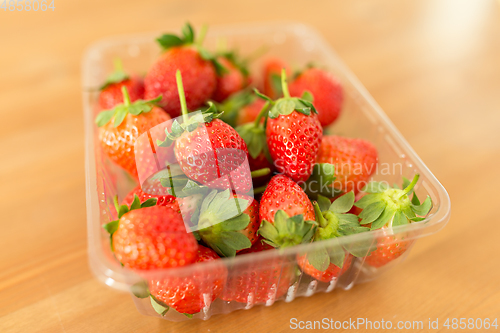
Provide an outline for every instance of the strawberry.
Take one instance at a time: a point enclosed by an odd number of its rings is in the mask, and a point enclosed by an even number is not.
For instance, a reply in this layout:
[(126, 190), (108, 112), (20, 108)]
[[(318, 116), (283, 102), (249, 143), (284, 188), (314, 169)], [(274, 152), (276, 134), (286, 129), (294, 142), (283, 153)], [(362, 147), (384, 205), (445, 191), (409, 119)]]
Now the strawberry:
[(346, 192), (353, 191), (357, 193), (365, 186), (371, 175), (375, 172), (378, 160), (378, 155), (376, 147), (368, 141), (361, 139), (356, 139), (333, 135), (329, 135), (323, 137), (319, 151), (316, 159), (317, 163), (329, 163), (334, 165), (336, 179), (333, 186), (337, 190)]
[[(249, 306), (262, 303), (269, 305), (273, 304), (275, 300), (285, 295), (293, 281), (294, 273), (294, 266), (286, 257), (275, 256), (262, 259), (255, 259), (237, 267), (229, 272), (227, 282), (222, 293), (219, 297), (225, 301), (235, 301), (245, 303)], [(258, 239), (257, 242), (249, 249), (243, 250), (237, 254), (243, 256), (248, 254), (271, 250), (274, 248)]]
[(100, 89), (101, 91), (99, 97), (99, 106), (101, 110), (108, 110), (123, 102), (122, 86), (126, 87), (129, 94), (130, 101), (133, 102), (143, 98), (144, 94), (144, 84), (142, 78), (135, 76), (128, 76), (123, 70), (122, 65), (120, 60), (116, 60), (114, 64), (115, 70), (113, 73), (109, 75), (104, 84)]
[(258, 212), (259, 203), (251, 197), (244, 195), (231, 194), (229, 189), (219, 193), (215, 190), (208, 194), (201, 205), (198, 223), (198, 233), (202, 241), (222, 256), (228, 257), (235, 256), (236, 253), (244, 249), (250, 248), (257, 238), (257, 233), (260, 223)]
[(175, 74), (178, 69), (184, 73), (185, 91), (187, 106), (190, 110), (195, 110), (202, 106), (213, 94), (216, 88), (217, 82), (217, 71), (223, 71), (222, 66), (216, 61), (214, 57), (200, 46), (203, 35), (195, 44), (193, 28), (187, 23), (183, 29), (183, 37), (181, 38), (175, 35), (167, 34), (161, 36), (157, 40), (164, 50), (160, 57), (151, 67), (145, 78), (145, 98), (151, 98), (159, 95), (163, 96), (160, 106), (173, 117), (179, 116), (181, 112)]
[(244, 64), (237, 57), (234, 52), (228, 52), (217, 57), (218, 62), (227, 70), (221, 76), (217, 77), (217, 86), (211, 98), (215, 101), (221, 103), (229, 97), (247, 86), (249, 82), (248, 77), (249, 73)]
[(309, 68), (298, 75), (289, 87), (290, 95), (298, 97), (302, 96), (306, 91), (311, 93), (313, 97), (313, 102), (318, 114), (318, 118), (322, 126), (325, 127), (333, 123), (338, 117), (342, 109), (343, 97), (343, 88), (339, 81), (326, 71), (316, 68)]
[(127, 171), (136, 178), (138, 178), (134, 149), (137, 138), (152, 127), (169, 120), (170, 118), (163, 110), (155, 105), (159, 100), (159, 98), (147, 101), (139, 100), (131, 103), (129, 95), (126, 87), (122, 87), (123, 103), (110, 110), (101, 112), (96, 118), (96, 122), (99, 129), (99, 140), (103, 150), (110, 159)]
[(350, 267), (353, 255), (357, 257), (364, 257), (371, 248), (372, 239), (358, 240), (355, 244), (347, 243), (340, 244), (337, 239), (340, 237), (369, 231), (369, 228), (360, 226), (357, 215), (347, 213), (352, 209), (355, 197), (353, 192), (349, 192), (331, 203), (329, 199), (320, 195), (318, 197), (318, 201), (314, 203), (314, 207), (316, 215), (317, 227), (313, 237), (314, 242), (328, 240), (324, 247), (318, 247), (314, 250), (305, 254), (301, 254), (297, 256), (298, 263), (305, 273), (323, 282), (329, 282), (341, 275)]
[(118, 214), (118, 220), (108, 223), (104, 227), (111, 235), (112, 248), (117, 259), (126, 267), (131, 269), (144, 270), (178, 267), (190, 264), (195, 261), (198, 245), (193, 234), (187, 233), (181, 214), (172, 208), (163, 206), (155, 206), (156, 198), (150, 199), (141, 204), (137, 195), (130, 207), (123, 205), (119, 207), (115, 197), (115, 204)]
[(132, 191), (131, 190), (123, 200), (121, 204), (124, 205), (130, 206), (135, 198), (135, 195), (139, 197), (140, 202), (143, 202), (154, 197), (157, 201), (156, 205), (161, 206), (165, 206), (170, 205), (176, 202), (176, 197), (168, 193), (164, 188), (160, 187), (152, 191), (147, 189), (147, 194), (140, 186), (136, 186)]
[(422, 204), (414, 192), (411, 201), (409, 197), (418, 181), (420, 175), (416, 174), (411, 182), (405, 178), (403, 182), (403, 189), (399, 189), (396, 185), (390, 188), (387, 184), (380, 182), (370, 182), (362, 191), (369, 193), (356, 202), (355, 206), (363, 210), (359, 215), (361, 225), (369, 225), (372, 231), (382, 228), (385, 234), (377, 239), (377, 249), (365, 258), (366, 263), (375, 267), (380, 267), (401, 256), (411, 244), (411, 240), (406, 240), (407, 235), (403, 234), (394, 234), (391, 228), (412, 223), (422, 221), (432, 208), (432, 199), (428, 195)]
[(264, 62), (263, 67), (263, 90), (264, 94), (268, 96), (272, 99), (276, 99), (284, 95), (281, 86), (281, 75), (282, 69), (285, 69), (287, 75), (290, 75), (290, 70), (287, 64), (282, 60), (278, 58), (269, 58)]
[(286, 74), (284, 69), (282, 72), (282, 86), (284, 97), (274, 101), (263, 95), (258, 95), (269, 100), (272, 106), (269, 112), (266, 128), (267, 145), (271, 156), (278, 171), (288, 176), (297, 182), (303, 182), (307, 180), (311, 174), (315, 163), (322, 137), (322, 128), (317, 118), (313, 104), (304, 99), (290, 96), (286, 82)]
[(220, 262), (219, 257), (214, 251), (203, 246), (199, 246), (195, 262), (200, 263), (208, 262), (211, 263), (219, 261), (219, 263), (208, 267), (201, 267), (192, 273), (187, 274), (185, 273), (173, 274), (160, 278), (156, 278), (149, 281), (149, 288), (152, 298), (152, 302), (162, 305), (163, 309), (160, 314), (164, 315), (170, 306), (171, 307), (181, 313), (188, 315), (197, 313), (208, 307), (221, 293), (226, 282), (228, 272), (224, 264)]
[(303, 216), (305, 220), (315, 220), (314, 208), (309, 199), (302, 189), (292, 180), (286, 176), (282, 175), (276, 175), (271, 180), (262, 196), (260, 203), (260, 219), (265, 220), (273, 224), (275, 215), (278, 210), (282, 210), (290, 216), (301, 215)]
[(175, 120), (172, 124), (171, 132), (167, 131), (165, 141), (157, 141), (158, 147), (169, 147), (175, 140), (175, 156), (184, 174), (191, 179), (212, 188), (223, 189), (232, 188), (239, 193), (247, 193), (252, 187), (251, 176), (247, 161), (248, 152), (245, 142), (231, 126), (216, 118), (220, 115), (214, 105), (210, 102), (210, 108), (189, 118), (187, 111), (181, 75), (179, 70), (176, 75), (182, 108), (183, 120), (182, 126)]

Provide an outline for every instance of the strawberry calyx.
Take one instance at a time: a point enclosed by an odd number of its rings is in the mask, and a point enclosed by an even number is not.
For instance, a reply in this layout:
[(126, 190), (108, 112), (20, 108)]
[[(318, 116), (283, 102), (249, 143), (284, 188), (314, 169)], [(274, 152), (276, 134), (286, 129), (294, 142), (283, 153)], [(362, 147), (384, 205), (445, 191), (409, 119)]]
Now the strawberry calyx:
[(310, 176), (306, 181), (299, 184), (306, 194), (312, 199), (316, 199), (321, 196), (332, 198), (341, 193), (341, 190), (335, 189), (332, 185), (336, 179), (335, 172), (335, 165), (328, 163), (316, 163), (313, 167), (312, 172)]
[(170, 307), (164, 303), (160, 301), (152, 295), (149, 295), (150, 301), (152, 306), (156, 313), (157, 313), (162, 316), (163, 316), (169, 311)]
[(254, 102), (255, 98), (256, 98), (254, 94), (252, 94), (250, 89), (244, 89), (231, 95), (222, 103), (214, 103), (219, 110), (224, 110), (224, 111), (220, 119), (233, 127), (237, 126), (236, 125), (236, 119), (240, 110), (246, 106)]
[(118, 215), (118, 218), (115, 220), (102, 225), (105, 230), (110, 234), (111, 244), (111, 249), (114, 250), (112, 237), (118, 228), (121, 217), (127, 213), (133, 210), (149, 207), (155, 206), (157, 203), (157, 198), (151, 198), (141, 203), (140, 198), (136, 195), (134, 195), (134, 199), (130, 207), (126, 205), (118, 205), (118, 198), (116, 195), (113, 199), (115, 208)]
[(273, 224), (265, 220), (263, 220), (259, 229), (258, 233), (264, 238), (264, 242), (276, 248), (284, 248), (310, 242), (316, 230), (318, 222), (305, 220), (302, 214), (297, 215), (290, 217), (284, 210), (278, 210), (275, 215)]
[(359, 200), (355, 205), (364, 210), (358, 215), (362, 219), (360, 224), (367, 224), (371, 223), (371, 230), (379, 229), (385, 226), (389, 228), (414, 222), (422, 221), (432, 208), (432, 199), (428, 195), (422, 204), (414, 192), (411, 201), (409, 197), (419, 179), (419, 174), (416, 174), (411, 182), (404, 178), (403, 185), (403, 189), (399, 189), (396, 185), (390, 188), (387, 184), (380, 182), (369, 182), (362, 191), (369, 193)]
[(278, 117), (281, 115), (288, 115), (295, 111), (303, 114), (308, 116), (311, 115), (311, 112), (317, 113), (315, 108), (311, 101), (312, 94), (308, 93), (305, 94), (301, 97), (291, 97), (288, 88), (286, 74), (286, 70), (282, 68), (281, 79), (281, 86), (283, 93), (283, 97), (273, 101), (272, 99), (255, 89), (255, 93), (261, 98), (269, 102), (272, 106), (269, 111), (269, 117), (273, 119)]
[(237, 51), (231, 50), (233, 51), (227, 51), (218, 53), (217, 55), (226, 59), (232, 64), (242, 73), (245, 78), (248, 78), (250, 73), (248, 67), (248, 59), (244, 59), (240, 58), (236, 52)]
[(219, 76), (228, 71), (224, 66), (217, 61), (216, 56), (202, 47), (202, 44), (208, 27), (204, 26), (202, 27), (201, 32), (198, 38), (199, 39), (195, 39), (195, 33), (193, 28), (188, 21), (183, 27), (180, 36), (173, 34), (164, 34), (157, 38), (156, 40), (160, 45), (164, 51), (174, 47), (187, 46), (191, 46), (195, 47), (200, 55), (204, 60), (212, 62), (214, 66), (216, 71)]
[(109, 86), (116, 83), (119, 83), (128, 79), (129, 79), (129, 75), (128, 74), (124, 72), (122, 63), (120, 59), (116, 58), (113, 63), (114, 63), (114, 71), (106, 78), (105, 82), (99, 89), (99, 90), (103, 90)]
[(253, 123), (244, 124), (235, 128), (235, 129), (245, 142), (247, 145), (248, 151), (251, 157), (255, 159), (262, 153), (266, 153), (267, 150), (267, 146), (265, 130), (265, 125), (261, 124), (261, 120), (267, 112), (270, 105), (270, 101), (267, 101), (262, 108), (259, 114)]
[(130, 97), (127, 89), (124, 85), (121, 88), (124, 100), (124, 103), (116, 106), (112, 109), (103, 111), (97, 115), (95, 121), (98, 127), (102, 127), (106, 124), (114, 117), (113, 127), (118, 127), (129, 113), (132, 115), (137, 116), (143, 113), (147, 113), (151, 111), (157, 104), (162, 98), (162, 96), (158, 96), (157, 98), (150, 100), (138, 100), (132, 103), (130, 101)]
[(166, 137), (163, 141), (157, 139), (157, 145), (161, 147), (168, 147), (185, 132), (193, 132), (198, 128), (200, 124), (209, 123), (214, 119), (218, 118), (223, 114), (217, 108), (213, 102), (209, 101), (207, 102), (209, 106), (207, 109), (189, 116), (184, 89), (182, 81), (182, 76), (180, 70), (177, 70), (176, 74), (176, 78), (183, 120), (182, 124), (175, 119), (172, 123), (171, 130), (165, 129)]
[(244, 230), (250, 222), (250, 217), (244, 213), (249, 204), (249, 200), (236, 197), (235, 198), (229, 189), (221, 192), (214, 190), (208, 194), (202, 203), (199, 211), (198, 234), (201, 240), (221, 256), (230, 257), (235, 256), (237, 251), (251, 247), (251, 242), (247, 237), (238, 231)]

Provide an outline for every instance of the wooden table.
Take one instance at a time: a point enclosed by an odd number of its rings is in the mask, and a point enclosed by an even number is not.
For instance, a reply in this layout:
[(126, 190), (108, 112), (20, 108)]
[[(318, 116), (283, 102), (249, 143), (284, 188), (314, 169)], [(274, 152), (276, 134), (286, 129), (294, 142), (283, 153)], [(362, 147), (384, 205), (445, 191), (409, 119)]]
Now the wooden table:
[[(500, 2), (491, 0), (459, 1), (433, 0), (411, 0), (305, 1), (294, 3), (287, 1), (185, 1), (55, 1), (55, 11), (13, 12), (0, 10), (0, 208), (0, 332), (140, 332), (251, 331), (284, 332), (290, 330), (290, 320), (354, 319), (420, 321), (439, 320), (441, 325), (446, 318), (500, 318), (500, 288), (498, 199), (500, 154)], [(96, 39), (113, 34), (152, 31), (180, 25), (187, 19), (197, 25), (276, 20), (300, 21), (314, 26), (323, 34), (374, 97), (450, 194), (453, 208), (452, 218), (447, 227), (437, 234), (420, 240), (404, 263), (378, 280), (343, 291), (300, 298), (291, 303), (279, 302), (269, 308), (262, 306), (203, 321), (172, 323), (138, 314), (129, 295), (104, 286), (91, 275), (87, 264), (83, 129), (80, 78), (80, 61), (84, 48)]]

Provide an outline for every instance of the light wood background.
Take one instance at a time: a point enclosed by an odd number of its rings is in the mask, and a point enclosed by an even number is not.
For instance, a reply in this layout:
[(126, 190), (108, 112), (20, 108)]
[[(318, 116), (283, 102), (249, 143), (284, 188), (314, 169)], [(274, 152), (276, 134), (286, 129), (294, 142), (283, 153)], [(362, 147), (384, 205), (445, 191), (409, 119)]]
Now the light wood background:
[[(498, 210), (500, 178), (500, 2), (492, 0), (417, 0), (293, 1), (137, 1), (55, 0), (55, 12), (0, 12), (0, 332), (218, 332), (242, 331), (289, 332), (289, 319), (307, 320), (365, 318), (372, 320), (421, 320), (455, 318), (500, 318), (500, 227)], [(418, 242), (405, 262), (378, 280), (343, 291), (297, 299), (291, 303), (278, 302), (271, 307), (260, 306), (203, 321), (173, 323), (139, 315), (130, 296), (103, 285), (92, 276), (87, 265), (83, 130), (80, 77), (80, 62), (84, 48), (98, 38), (115, 34), (161, 30), (165, 27), (179, 26), (187, 20), (197, 25), (278, 20), (300, 21), (316, 27), (334, 47), (449, 192), (452, 203), (452, 219), (444, 230)]]

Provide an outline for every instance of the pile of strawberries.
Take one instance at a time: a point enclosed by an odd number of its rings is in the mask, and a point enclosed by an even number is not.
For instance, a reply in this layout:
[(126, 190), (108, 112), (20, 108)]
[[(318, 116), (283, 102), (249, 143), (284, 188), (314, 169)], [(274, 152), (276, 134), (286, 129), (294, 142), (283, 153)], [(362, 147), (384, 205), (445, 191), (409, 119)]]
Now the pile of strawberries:
[[(323, 129), (334, 123), (342, 112), (343, 90), (341, 83), (329, 72), (317, 66), (309, 66), (292, 75), (289, 65), (280, 59), (264, 59), (261, 75), (248, 72), (247, 61), (226, 50), (213, 53), (202, 47), (204, 30), (197, 39), (191, 25), (185, 24), (181, 36), (166, 34), (157, 39), (163, 51), (144, 78), (126, 74), (119, 63), (101, 89), (96, 120), (102, 152), (140, 183), (119, 203), (115, 197), (117, 219), (103, 226), (109, 234), (112, 251), (121, 265), (139, 274), (159, 269), (172, 269), (189, 265), (199, 265), (188, 274), (166, 274), (147, 279), (137, 296), (150, 298), (153, 308), (163, 316), (170, 308), (189, 316), (207, 310), (216, 298), (249, 304), (270, 303), (286, 294), (296, 280), (298, 270), (321, 282), (332, 282), (349, 269), (355, 258), (375, 268), (380, 267), (399, 257), (412, 243), (392, 233), (392, 227), (422, 221), (433, 205), (429, 196), (421, 203), (413, 192), (419, 176), (415, 175), (411, 181), (404, 178), (402, 187), (390, 186), (383, 182), (368, 182), (378, 165), (377, 148), (367, 140), (324, 134)], [(252, 253), (284, 248), (311, 242), (323, 242), (314, 251), (302, 253), (292, 260), (285, 256), (271, 256), (230, 269), (221, 257), (247, 256)], [(371, 231), (381, 228), (386, 236), (352, 246), (338, 240), (342, 237)], [(145, 148), (139, 142), (145, 143), (155, 160), (146, 163)], [(155, 140), (151, 132), (162, 125), (162, 137)], [(142, 170), (156, 169), (145, 180)]]

